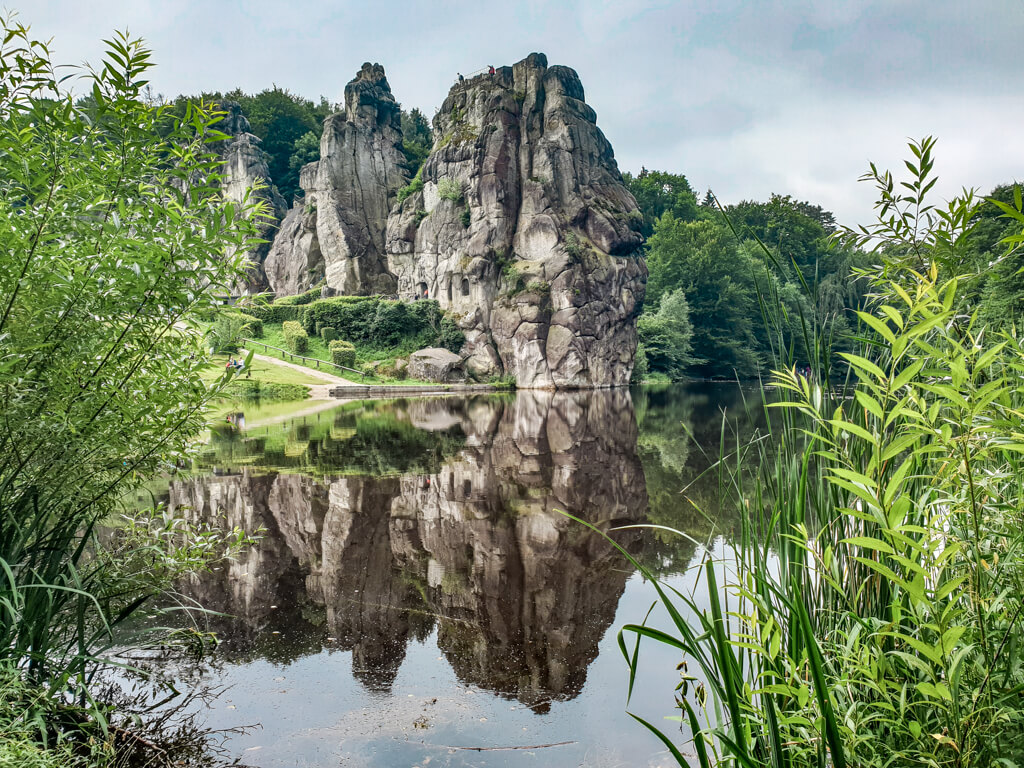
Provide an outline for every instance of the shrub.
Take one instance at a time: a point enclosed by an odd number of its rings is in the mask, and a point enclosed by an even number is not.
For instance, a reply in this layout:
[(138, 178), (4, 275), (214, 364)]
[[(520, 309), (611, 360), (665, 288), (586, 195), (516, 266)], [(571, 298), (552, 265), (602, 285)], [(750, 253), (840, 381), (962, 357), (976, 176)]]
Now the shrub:
[(438, 181), (437, 186), (438, 195), (441, 199), (453, 201), (457, 203), (461, 201), (463, 196), (461, 183), (458, 180), (450, 178), (443, 178)]
[(402, 203), (406, 198), (415, 193), (422, 191), (424, 185), (422, 176), (423, 174), (423, 166), (421, 166), (412, 180), (408, 185), (398, 190), (397, 195), (397, 199), (398, 203)]
[(418, 228), (424, 219), (429, 215), (427, 211), (419, 208), (416, 212), (414, 216), (414, 225)]
[(328, 344), (338, 338), (338, 334), (335, 328), (328, 326), (321, 326), (319, 334), (324, 343)]
[[(20, 721), (53, 744), (73, 731), (85, 736), (86, 719), (105, 722), (104, 707), (93, 698), (105, 686), (97, 667), (117, 663), (109, 650), (125, 621), (170, 586), (173, 579), (219, 556), (221, 537), (214, 531), (200, 533), (181, 518), (168, 518), (167, 535), (135, 536), (126, 547), (126, 497), (185, 455), (206, 425), (205, 406), (218, 386), (205, 383), (208, 339), (194, 329), (198, 310), (215, 311), (218, 287), (235, 283), (244, 275), (245, 257), (258, 231), (250, 218), (267, 213), (265, 204), (237, 205), (227, 201), (217, 183), (223, 162), (198, 138), (210, 135), (215, 119), (206, 106), (190, 106), (181, 121), (143, 95), (151, 58), (141, 42), (116, 33), (107, 43), (103, 62), (82, 75), (92, 99), (93, 120), (65, 87), (64, 68), (50, 61), (48, 48), (6, 14), (2, 18), (0, 154), (0, 254), (0, 407), (6, 424), (0, 446), (0, 664), (55, 703), (59, 713), (26, 700)], [(29, 755), (15, 753), (7, 723), (0, 722), (0, 762), (28, 766)], [(168, 634), (142, 640), (135, 631), (118, 635), (119, 652), (129, 650), (123, 643), (163, 644)], [(120, 521), (117, 535), (97, 535), (111, 518)], [(89, 705), (86, 718), (68, 710), (72, 701)], [(9, 699), (11, 680), (0, 678), (0, 698)], [(120, 215), (123, 229), (109, 222)], [(238, 314), (222, 323), (241, 323)]]
[(463, 210), (460, 216), (460, 220), (464, 228), (469, 228), (471, 224), (471, 212), (468, 204)]
[(243, 328), (245, 321), (242, 315), (234, 313), (222, 312), (216, 315), (209, 335), (211, 346), (215, 353), (233, 352), (237, 350), (239, 338), (243, 335)]
[(329, 348), (331, 356), (331, 361), (336, 365), (348, 367), (354, 367), (356, 360), (356, 353), (354, 345), (347, 341), (336, 339), (329, 342)]
[(308, 335), (303, 327), (298, 322), (292, 321), (285, 321), (282, 326), (282, 330), (287, 344), (293, 353), (303, 355), (308, 352)]
[(263, 335), (263, 321), (258, 318), (242, 315), (243, 321), (241, 332), (242, 336), (253, 338), (261, 338)]
[(375, 316), (377, 305), (382, 301), (377, 297), (360, 297), (344, 296), (322, 299), (310, 305), (307, 309), (311, 323), (319, 323), (321, 327), (329, 326), (335, 329), (339, 336), (357, 343), (370, 341), (370, 326)]
[(281, 298), (274, 302), (274, 306), (286, 306), (307, 305), (321, 298), (322, 291), (322, 287), (318, 285), (303, 293), (291, 296), (286, 296)]
[(255, 306), (242, 308), (242, 312), (246, 314), (259, 319), (266, 323), (282, 323), (286, 321), (295, 321), (300, 319), (300, 314), (303, 308), (302, 306), (273, 303), (261, 306)]
[(443, 347), (452, 352), (458, 352), (465, 343), (465, 336), (463, 332), (456, 324), (452, 318), (446, 315), (442, 319), (440, 323), (440, 330), (437, 339), (437, 345)]
[(405, 335), (414, 335), (420, 329), (414, 316), (411, 316), (408, 305), (404, 302), (398, 301), (381, 301), (377, 306), (375, 316), (370, 328), (370, 335), (376, 345), (397, 346)]

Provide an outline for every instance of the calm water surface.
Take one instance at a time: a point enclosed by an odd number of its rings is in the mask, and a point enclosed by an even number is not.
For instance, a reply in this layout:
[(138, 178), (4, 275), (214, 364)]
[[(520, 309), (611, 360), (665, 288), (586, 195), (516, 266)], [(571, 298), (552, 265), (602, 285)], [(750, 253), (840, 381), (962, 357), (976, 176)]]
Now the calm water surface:
[[(671, 764), (659, 743), (625, 715), (627, 671), (615, 638), (621, 624), (642, 619), (655, 598), (653, 590), (608, 543), (557, 511), (571, 512), (605, 530), (644, 522), (681, 528), (713, 550), (727, 548), (736, 524), (716, 509), (717, 482), (707, 456), (718, 457), (723, 415), (742, 434), (756, 428), (756, 417), (745, 415), (742, 390), (730, 385), (695, 386), (584, 393), (538, 393), (357, 402), (328, 407), (303, 405), (298, 416), (235, 415), (216, 424), (193, 473), (170, 483), (168, 503), (197, 521), (266, 531), (261, 543), (238, 560), (185, 584), (184, 591), (207, 607), (228, 615), (209, 619), (223, 643), (205, 666), (181, 673), (226, 690), (201, 716), (212, 728), (259, 727), (227, 739), (227, 750), (249, 766), (658, 766)], [(677, 588), (694, 590), (702, 549), (685, 538), (628, 528), (610, 535)], [(630, 709), (669, 728), (678, 655), (650, 645)]]

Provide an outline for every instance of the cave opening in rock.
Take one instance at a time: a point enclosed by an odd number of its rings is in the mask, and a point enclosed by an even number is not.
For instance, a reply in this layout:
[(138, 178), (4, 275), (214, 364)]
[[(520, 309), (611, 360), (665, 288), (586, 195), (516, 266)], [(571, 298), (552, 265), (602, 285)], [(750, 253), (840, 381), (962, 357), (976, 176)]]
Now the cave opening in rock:
[(468, 278), (463, 278), (461, 284), (461, 296), (470, 296), (470, 284)]

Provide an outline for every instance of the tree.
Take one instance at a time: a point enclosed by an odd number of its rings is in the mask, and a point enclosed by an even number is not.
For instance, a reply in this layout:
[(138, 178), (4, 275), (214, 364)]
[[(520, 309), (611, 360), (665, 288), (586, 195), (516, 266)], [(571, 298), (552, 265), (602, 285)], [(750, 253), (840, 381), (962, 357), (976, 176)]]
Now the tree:
[(420, 167), (429, 155), (433, 142), (431, 129), (428, 121), (418, 108), (414, 108), (409, 112), (401, 110), (401, 125), (403, 136), (402, 148), (407, 160), (407, 166), (410, 176), (415, 176)]
[(636, 200), (643, 217), (641, 231), (645, 237), (649, 237), (653, 232), (657, 219), (667, 212), (671, 212), (676, 219), (689, 222), (698, 218), (699, 210), (695, 194), (688, 181), (684, 175), (657, 171), (649, 171), (645, 167), (636, 178), (628, 173), (623, 175), (624, 182)]
[(693, 329), (692, 340), (693, 354), (701, 361), (696, 368), (703, 373), (737, 373), (741, 376), (752, 376), (759, 367), (759, 347), (754, 334), (755, 322), (761, 321), (754, 275), (761, 267), (739, 245), (727, 227), (715, 221), (681, 221), (668, 211), (658, 221), (648, 243), (649, 278), (645, 312), (656, 312), (664, 296), (677, 289), (683, 290), (689, 306)]
[(289, 160), (289, 171), (298, 177), (301, 171), (302, 167), (309, 163), (314, 162), (320, 159), (320, 138), (315, 132), (307, 132), (295, 142), (291, 156)]
[(8, 17), (0, 66), (0, 261), (0, 408), (5, 422), (0, 438), (0, 643), (0, 664), (17, 666), (59, 698), (70, 691), (87, 698), (90, 671), (111, 639), (111, 628), (164, 586), (168, 562), (154, 549), (135, 549), (131, 562), (114, 558), (92, 536), (97, 524), (118, 508), (118, 501), (181, 452), (205, 425), (204, 406), (213, 392), (200, 375), (209, 362), (204, 337), (192, 322), (199, 312), (214, 310), (216, 298), (244, 273), (244, 254), (256, 230), (250, 217), (265, 214), (258, 204), (242, 209), (223, 198), (218, 187), (220, 163), (203, 142), (222, 140), (211, 105), (186, 105), (182, 119), (168, 121), (171, 108), (147, 104), (143, 92), (151, 55), (138, 41), (115, 35), (100, 69), (86, 73), (92, 85), (88, 116), (61, 86), (47, 48)]
[(689, 365), (695, 362), (691, 354), (693, 329), (690, 320), (690, 312), (685, 293), (679, 288), (663, 296), (656, 312), (643, 314), (638, 320), (638, 332), (649, 371), (661, 371), (674, 380), (682, 379)]

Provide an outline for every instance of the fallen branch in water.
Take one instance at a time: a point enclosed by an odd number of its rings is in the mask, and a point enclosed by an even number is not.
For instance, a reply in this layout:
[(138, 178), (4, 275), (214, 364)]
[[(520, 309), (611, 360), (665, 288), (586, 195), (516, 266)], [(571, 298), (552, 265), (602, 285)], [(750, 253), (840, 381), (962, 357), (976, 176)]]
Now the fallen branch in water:
[(450, 749), (454, 750), (483, 751), (527, 750), (555, 747), (578, 743), (575, 741), (564, 741), (562, 742), (535, 745), (513, 746), (491, 747), (458, 746), (442, 745), (433, 745), (441, 748)]

